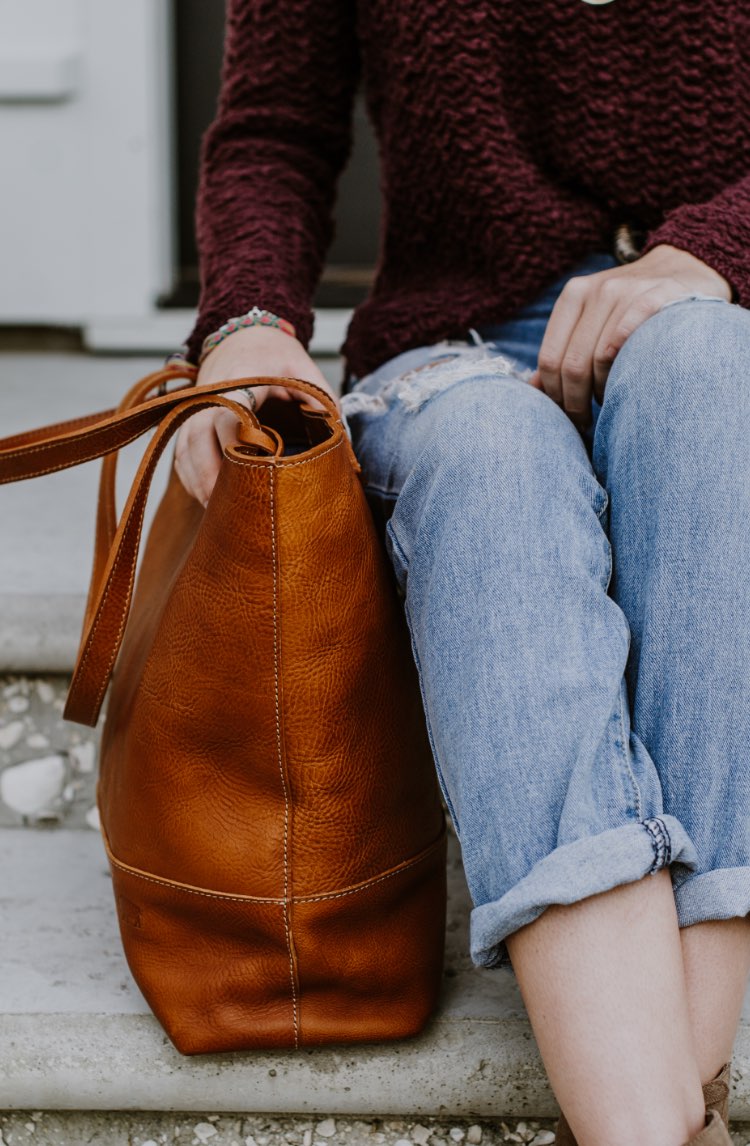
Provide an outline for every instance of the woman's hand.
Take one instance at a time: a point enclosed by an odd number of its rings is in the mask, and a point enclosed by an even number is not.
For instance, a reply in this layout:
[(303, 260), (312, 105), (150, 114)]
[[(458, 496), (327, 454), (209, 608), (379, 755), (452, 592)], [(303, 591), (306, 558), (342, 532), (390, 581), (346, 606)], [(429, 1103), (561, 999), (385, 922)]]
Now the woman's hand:
[[(260, 376), (291, 376), (313, 382), (328, 392), (338, 405), (338, 401), (326, 379), (300, 343), (289, 335), (273, 327), (252, 326), (234, 333), (209, 352), (199, 369), (196, 384)], [(225, 445), (236, 438), (236, 417), (227, 409), (206, 409), (190, 417), (178, 431), (175, 452), (175, 469), (187, 491), (206, 506), (218, 474)], [(256, 407), (260, 407), (269, 395), (293, 401), (293, 393), (280, 386), (255, 387)], [(249, 407), (250, 402), (246, 394), (241, 391), (229, 393), (233, 399)], [(305, 397), (305, 401), (313, 406), (320, 406), (314, 399)]]
[(529, 381), (563, 407), (579, 429), (585, 429), (591, 422), (590, 409), (592, 390), (598, 402), (602, 402), (608, 374), (616, 355), (632, 332), (666, 303), (695, 294), (705, 294), (731, 300), (732, 292), (729, 284), (719, 273), (692, 255), (668, 245), (659, 245), (633, 263), (570, 280), (561, 293), (552, 311), (540, 349), (537, 369)]

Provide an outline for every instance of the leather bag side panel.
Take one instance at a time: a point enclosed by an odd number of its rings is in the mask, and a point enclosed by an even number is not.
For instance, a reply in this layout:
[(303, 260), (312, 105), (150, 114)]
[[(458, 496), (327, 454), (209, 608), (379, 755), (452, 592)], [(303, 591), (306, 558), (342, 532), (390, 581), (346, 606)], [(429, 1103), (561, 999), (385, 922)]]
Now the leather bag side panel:
[[(115, 858), (144, 872), (215, 891), (275, 898), (283, 895), (284, 868), (283, 847), (285, 803), (278, 765), (270, 495), (272, 466), (242, 465), (225, 460), (207, 509), (195, 520), (195, 505), (174, 475), (153, 524), (144, 556), (128, 629), (115, 672), (102, 742), (102, 767), (99, 800), (103, 825)], [(180, 545), (188, 547), (180, 563), (176, 555)]]
[(290, 836), (290, 895), (296, 897), (335, 891), (375, 877), (423, 851), (442, 834), (443, 817), (408, 635), (390, 564), (377, 535), (361, 485), (341, 445), (320, 456), (279, 468), (277, 503), (279, 526), (280, 632), (285, 757), (293, 818)]

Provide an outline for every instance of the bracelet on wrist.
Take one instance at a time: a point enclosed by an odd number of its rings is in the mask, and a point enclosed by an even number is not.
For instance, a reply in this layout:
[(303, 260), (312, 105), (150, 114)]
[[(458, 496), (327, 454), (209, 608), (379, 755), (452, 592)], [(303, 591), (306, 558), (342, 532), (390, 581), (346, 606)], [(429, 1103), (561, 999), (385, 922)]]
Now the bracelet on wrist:
[(269, 311), (253, 306), (248, 312), (240, 316), (230, 319), (217, 330), (204, 339), (198, 362), (201, 364), (208, 353), (233, 333), (245, 328), (256, 326), (274, 327), (291, 336), (296, 338), (296, 330), (291, 322)]

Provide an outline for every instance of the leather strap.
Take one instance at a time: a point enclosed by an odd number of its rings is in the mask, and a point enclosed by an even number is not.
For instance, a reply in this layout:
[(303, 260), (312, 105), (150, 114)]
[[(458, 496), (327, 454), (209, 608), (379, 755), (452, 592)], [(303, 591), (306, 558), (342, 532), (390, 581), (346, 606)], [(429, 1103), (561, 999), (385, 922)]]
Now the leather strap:
[[(247, 387), (281, 385), (319, 400), (335, 431), (343, 433), (355, 473), (360, 470), (334, 402), (322, 388), (299, 378), (253, 377), (193, 386), (196, 370), (173, 366), (141, 379), (124, 397), (118, 408), (56, 424), (0, 440), (0, 484), (46, 474), (106, 455), (100, 479), (94, 561), (80, 647), (64, 713), (66, 719), (95, 726), (123, 637), (131, 602), (144, 515), (153, 473), (167, 443), (182, 423), (199, 410), (222, 405), (239, 416), (238, 443), (277, 456), (279, 437), (264, 430), (255, 415), (242, 404), (221, 396), (224, 392)], [(116, 522), (115, 486), (117, 450), (153, 427), (158, 427), (142, 458), (118, 526)], [(177, 379), (189, 384), (149, 399), (148, 394)]]

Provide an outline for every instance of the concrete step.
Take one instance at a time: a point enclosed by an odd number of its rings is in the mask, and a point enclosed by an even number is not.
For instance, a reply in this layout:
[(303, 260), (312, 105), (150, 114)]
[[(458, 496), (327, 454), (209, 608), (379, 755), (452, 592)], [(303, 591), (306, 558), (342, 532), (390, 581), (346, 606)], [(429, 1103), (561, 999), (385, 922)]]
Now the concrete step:
[[(29, 481), (0, 487), (0, 671), (63, 672), (72, 669), (78, 645), (91, 565), (99, 462), (94, 462)], [(76, 353), (0, 353), (0, 437), (115, 406), (135, 380), (162, 366), (164, 358), (110, 357)], [(122, 451), (118, 477), (118, 506), (122, 506), (144, 448), (144, 437)], [(150, 520), (168, 472), (172, 452), (168, 448), (155, 476), (146, 519)], [(338, 358), (320, 359), (321, 368), (335, 385), (340, 380), (341, 368)]]
[(478, 1116), (498, 1113), (535, 1116), (554, 1115), (555, 1108), (511, 971), (481, 972), (471, 967), (466, 954), (468, 901), (455, 840), (451, 860), (451, 905), (444, 991), (438, 1014), (421, 1037), (405, 1042), (298, 1052), (270, 1052), (182, 1058), (171, 1046), (133, 982), (121, 950), (106, 862), (98, 833), (90, 830), (7, 828), (0, 831), (0, 927), (3, 970), (0, 985), (0, 1110), (151, 1110), (303, 1112), (360, 1115), (392, 1114)]
[[(104, 853), (98, 832), (79, 830), (42, 831), (20, 828), (0, 830), (0, 927), (3, 971), (0, 977), (0, 1110), (97, 1110), (310, 1113), (365, 1117), (381, 1115), (459, 1117), (551, 1117), (557, 1112), (511, 970), (481, 971), (471, 966), (466, 953), (469, 903), (455, 839), (451, 847), (448, 944), (443, 994), (438, 1012), (423, 1035), (405, 1042), (330, 1049), (182, 1057), (171, 1046), (131, 978), (121, 950)], [(750, 1119), (750, 997), (736, 1045), (732, 1112), (734, 1119)]]

